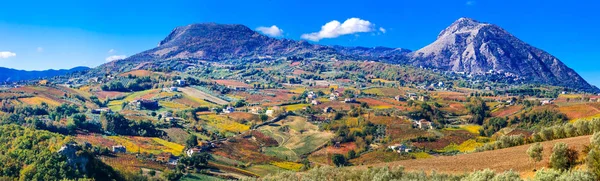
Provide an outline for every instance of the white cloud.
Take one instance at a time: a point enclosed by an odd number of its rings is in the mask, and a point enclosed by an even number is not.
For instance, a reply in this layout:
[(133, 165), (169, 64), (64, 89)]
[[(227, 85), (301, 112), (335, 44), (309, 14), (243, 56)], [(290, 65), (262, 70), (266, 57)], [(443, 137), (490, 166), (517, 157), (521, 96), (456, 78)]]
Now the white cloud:
[(368, 21), (357, 18), (350, 18), (342, 23), (336, 20), (329, 22), (322, 26), (319, 32), (310, 33), (301, 35), (301, 38), (313, 41), (318, 41), (325, 38), (335, 38), (343, 35), (359, 33), (370, 32), (374, 31), (374, 24)]
[(42, 47), (37, 47), (36, 51), (39, 53), (44, 52), (44, 48)]
[(16, 53), (11, 52), (7, 51), (4, 51), (0, 52), (0, 59), (10, 58), (11, 57), (15, 57), (16, 55)]
[(382, 27), (380, 27), (379, 30), (380, 32), (385, 33), (386, 33), (387, 30)]
[(114, 56), (110, 56), (105, 59), (107, 62), (115, 61), (117, 60), (121, 60), (127, 58), (127, 56), (125, 55), (112, 55)]
[(111, 49), (107, 52), (110, 54), (112, 54), (116, 52), (116, 50), (112, 49)]
[(279, 37), (283, 36), (283, 30), (279, 28), (275, 25), (270, 26), (272, 27), (268, 27), (262, 26), (257, 28), (256, 30), (264, 34), (275, 37)]
[(475, 5), (476, 1), (467, 1), (466, 4), (468, 6)]

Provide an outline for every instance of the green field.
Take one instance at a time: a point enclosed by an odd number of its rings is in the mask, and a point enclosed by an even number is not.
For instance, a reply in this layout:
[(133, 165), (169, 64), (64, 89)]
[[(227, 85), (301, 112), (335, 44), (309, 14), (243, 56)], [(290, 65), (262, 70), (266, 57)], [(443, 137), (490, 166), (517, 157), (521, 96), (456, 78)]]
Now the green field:
[[(327, 132), (322, 132), (318, 130), (318, 126), (308, 122), (304, 118), (291, 116), (284, 120), (280, 126), (269, 126), (261, 127), (259, 130), (265, 134), (275, 139), (279, 143), (279, 147), (269, 147), (265, 148), (265, 154), (288, 160), (294, 161), (298, 160), (300, 156), (311, 152), (328, 142), (333, 137), (333, 133)], [(285, 126), (289, 127), (289, 130), (283, 132), (280, 128)]]

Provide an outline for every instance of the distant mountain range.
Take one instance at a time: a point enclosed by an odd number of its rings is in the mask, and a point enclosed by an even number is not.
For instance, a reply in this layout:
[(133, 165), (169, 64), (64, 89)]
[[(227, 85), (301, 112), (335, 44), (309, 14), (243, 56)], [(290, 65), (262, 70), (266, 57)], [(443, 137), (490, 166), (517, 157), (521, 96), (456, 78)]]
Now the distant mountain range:
[(159, 60), (204, 60), (209, 61), (244, 60), (276, 58), (294, 56), (309, 58), (348, 60), (368, 60), (399, 64), (404, 64), (472, 74), (484, 74), (489, 71), (520, 77), (524, 82), (545, 84), (572, 88), (592, 92), (600, 91), (597, 87), (590, 85), (574, 71), (551, 54), (527, 44), (496, 25), (480, 22), (467, 18), (460, 18), (441, 32), (433, 43), (414, 52), (407, 49), (380, 47), (371, 48), (359, 47), (328, 46), (313, 44), (303, 41), (272, 38), (261, 34), (243, 25), (206, 23), (189, 25), (175, 28), (157, 47), (132, 56), (126, 59), (112, 62), (100, 66), (101, 70), (119, 68), (123, 64), (136, 64), (149, 63)]
[(37, 79), (48, 78), (56, 76), (64, 75), (70, 73), (78, 71), (84, 71), (90, 69), (87, 67), (76, 67), (71, 69), (67, 69), (53, 70), (54, 69), (39, 71), (29, 71), (12, 69), (8, 68), (0, 67), (0, 82), (10, 82), (26, 80)]

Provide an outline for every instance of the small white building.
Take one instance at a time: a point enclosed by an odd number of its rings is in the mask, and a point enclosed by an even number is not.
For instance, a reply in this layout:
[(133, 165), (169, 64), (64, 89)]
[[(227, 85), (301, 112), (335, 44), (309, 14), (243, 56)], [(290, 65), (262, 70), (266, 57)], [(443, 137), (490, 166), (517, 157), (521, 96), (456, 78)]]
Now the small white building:
[(186, 85), (186, 81), (181, 79), (180, 79), (176, 81), (177, 85), (180, 86), (185, 86)]
[(424, 119), (420, 119), (422, 120), (416, 121), (415, 122), (416, 127), (420, 128), (421, 129), (433, 129), (433, 123)]
[(345, 98), (343, 102), (346, 103), (355, 103), (356, 101), (356, 99), (352, 98)]
[(393, 150), (399, 153), (406, 152), (406, 153), (411, 152), (412, 152), (412, 149), (407, 146), (403, 144), (397, 144), (389, 146), (388, 147), (388, 148)]
[(223, 112), (226, 113), (231, 113), (235, 112), (235, 108), (231, 107), (233, 106), (228, 106), (227, 108), (223, 109)]
[(117, 146), (112, 146), (112, 152), (115, 153), (126, 153), (126, 147), (122, 145), (115, 145)]
[(312, 100), (311, 103), (313, 105), (318, 105), (322, 103), (318, 100)]
[(273, 117), (274, 111), (275, 110), (267, 110), (266, 112), (265, 110), (265, 114), (268, 116)]
[(201, 153), (203, 151), (201, 150), (203, 149), (199, 148), (195, 147), (197, 148), (192, 148), (187, 150), (186, 153), (186, 155), (190, 157), (197, 153)]

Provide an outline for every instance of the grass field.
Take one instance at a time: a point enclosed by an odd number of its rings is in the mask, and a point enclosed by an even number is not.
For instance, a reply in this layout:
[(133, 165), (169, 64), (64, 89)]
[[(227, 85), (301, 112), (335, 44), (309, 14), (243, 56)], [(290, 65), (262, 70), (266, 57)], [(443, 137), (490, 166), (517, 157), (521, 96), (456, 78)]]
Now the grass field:
[(270, 174), (287, 171), (286, 169), (281, 168), (274, 165), (252, 165), (252, 166), (247, 168), (247, 170), (257, 174), (261, 176), (264, 176)]
[(229, 102), (226, 101), (217, 97), (213, 96), (209, 94), (194, 88), (190, 87), (186, 87), (184, 88), (180, 88), (180, 91), (190, 96), (203, 100), (205, 99), (221, 105), (225, 105), (229, 103)]
[(188, 175), (184, 175), (180, 180), (181, 181), (222, 181), (225, 180), (217, 177), (215, 177), (206, 175), (198, 174), (186, 174)]
[[(267, 155), (275, 156), (279, 158), (295, 161), (302, 155), (309, 153), (328, 142), (333, 137), (333, 133), (319, 131), (317, 126), (306, 121), (305, 118), (291, 116), (281, 122), (281, 126), (265, 126), (260, 128), (259, 131), (274, 139), (279, 143), (279, 147), (267, 147), (265, 151)], [(280, 128), (283, 126), (288, 126), (289, 130), (283, 132)]]

